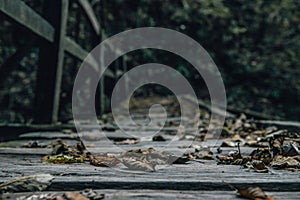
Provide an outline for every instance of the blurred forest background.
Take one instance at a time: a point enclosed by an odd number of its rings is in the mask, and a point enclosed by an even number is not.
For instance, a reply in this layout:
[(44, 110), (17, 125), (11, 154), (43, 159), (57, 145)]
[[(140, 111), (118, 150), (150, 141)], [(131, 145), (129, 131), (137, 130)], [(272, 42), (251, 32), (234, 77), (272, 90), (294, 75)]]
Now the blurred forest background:
[[(294, 0), (141, 0), (90, 0), (105, 35), (109, 37), (122, 31), (138, 27), (152, 26), (169, 28), (186, 34), (196, 40), (206, 49), (217, 65), (222, 75), (226, 88), (228, 105), (238, 109), (248, 109), (269, 115), (274, 118), (279, 118), (291, 120), (300, 120), (300, 0)], [(12, 66), (10, 71), (0, 74), (0, 122), (32, 122), (33, 113), (39, 48), (35, 47), (39, 41), (32, 38), (32, 45), (18, 66)], [(130, 67), (149, 62), (157, 62), (173, 66), (193, 83), (199, 97), (204, 100), (209, 100), (205, 85), (198, 81), (201, 79), (187, 62), (169, 53), (155, 50), (136, 51), (126, 55), (126, 64)], [(30, 34), (19, 27), (7, 21), (0, 14), (0, 65), (30, 38)], [(64, 67), (61, 97), (60, 120), (64, 121), (72, 118), (71, 105), (72, 87), (80, 62), (67, 54), (64, 63)], [(87, 26), (87, 19), (77, 15), (81, 8), (75, 1), (70, 1), (69, 16), (67, 26), (67, 34), (87, 50), (91, 50), (91, 27)], [(43, 16), (43, 0), (25, 0), (23, 1)]]

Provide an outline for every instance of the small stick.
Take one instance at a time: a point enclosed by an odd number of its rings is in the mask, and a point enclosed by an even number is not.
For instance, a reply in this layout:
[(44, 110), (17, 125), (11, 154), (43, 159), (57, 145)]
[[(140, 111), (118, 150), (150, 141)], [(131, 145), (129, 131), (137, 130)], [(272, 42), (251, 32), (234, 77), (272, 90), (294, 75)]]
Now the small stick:
[(242, 157), (241, 154), (240, 146), (240, 142), (239, 141), (237, 145), (238, 147), (238, 153), (240, 157)]
[(221, 181), (232, 189), (232, 190), (237, 191), (238, 191), (238, 189), (232, 185), (224, 181)]

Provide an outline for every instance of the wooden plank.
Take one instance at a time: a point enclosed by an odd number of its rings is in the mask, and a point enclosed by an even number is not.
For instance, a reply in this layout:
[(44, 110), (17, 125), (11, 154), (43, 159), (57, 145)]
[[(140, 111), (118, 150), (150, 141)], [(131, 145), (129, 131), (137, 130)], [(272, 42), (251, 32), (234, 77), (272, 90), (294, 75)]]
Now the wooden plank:
[(223, 181), (230, 183), (239, 188), (254, 185), (260, 185), (264, 190), (275, 191), (299, 191), (300, 187), (299, 182), (299, 178), (295, 176), (295, 172), (284, 171), (284, 173), (279, 171), (272, 174), (265, 174), (249, 172), (239, 166), (226, 166), (217, 165), (215, 161), (205, 161), (205, 164), (194, 162), (188, 165), (160, 165), (156, 167), (156, 172), (151, 173), (138, 171), (132, 171), (123, 166), (112, 168), (105, 168), (92, 166), (88, 163), (83, 164), (57, 165), (41, 163), (41, 156), (37, 155), (27, 155), (18, 157), (10, 155), (1, 155), (1, 161), (0, 166), (2, 170), (0, 176), (0, 182), (4, 182), (14, 177), (20, 177), (22, 174), (29, 175), (40, 173), (48, 173), (55, 176), (53, 183), (49, 189), (53, 191), (61, 190), (63, 188), (68, 188), (68, 190), (81, 190), (86, 188), (103, 189), (155, 189), (178, 190), (204, 190), (208, 191), (221, 190), (230, 190)]
[(94, 30), (97, 35), (100, 35), (100, 26), (96, 16), (91, 5), (90, 4), (87, 0), (78, 0), (79, 3), (85, 12), (85, 13), (89, 19), (90, 22)]
[(40, 52), (39, 61), (40, 59), (37, 78), (36, 104), (35, 109), (35, 123), (53, 123), (57, 122), (58, 118), (60, 95), (62, 75), (63, 70), (64, 50), (64, 39), (66, 31), (67, 18), (68, 14), (68, 8), (69, 0), (55, 0), (53, 1), (45, 1), (44, 8), (45, 16), (48, 20), (56, 29), (54, 41), (52, 44), (48, 43), (42, 44)]
[[(70, 38), (69, 37), (65, 37), (65, 41), (64, 42), (65, 46), (65, 50), (69, 53), (82, 61), (87, 57), (88, 53), (87, 51), (82, 48), (80, 48), (82, 47)], [(96, 65), (96, 60), (95, 63), (91, 63), (92, 65)]]
[[(122, 61), (123, 73), (127, 73), (128, 69), (127, 62), (127, 57), (125, 54), (122, 59)], [(128, 91), (129, 87), (129, 79), (126, 75), (125, 77), (125, 80), (124, 91), (125, 95)]]
[[(68, 37), (66, 37), (65, 40), (65, 50), (72, 55), (79, 59), (88, 63), (94, 70), (98, 72), (99, 70), (97, 62), (93, 57), (87, 57), (88, 53), (87, 51), (82, 48), (74, 41)], [(110, 69), (107, 69), (104, 74), (109, 77), (113, 78), (115, 77), (113, 73)]]
[[(81, 164), (61, 165), (46, 164), (41, 162), (41, 156), (49, 153), (51, 149), (43, 148), (45, 149), (9, 148), (0, 148), (0, 169), (0, 183), (12, 179), (12, 177), (19, 177), (23, 175), (31, 175), (39, 173), (50, 173), (56, 177), (49, 189), (50, 191), (73, 190), (81, 190), (87, 188), (106, 190), (122, 190), (126, 191), (131, 190), (167, 190), (200, 191), (210, 192), (219, 191), (231, 191), (223, 181), (230, 183), (238, 188), (257, 185), (268, 191), (274, 191), (278, 192), (286, 191), (288, 192), (293, 191), (300, 192), (299, 178), (296, 172), (281, 170), (273, 170), (269, 173), (262, 174), (249, 171), (236, 165), (217, 165), (216, 160), (204, 160), (203, 163), (195, 162), (185, 165), (158, 165), (155, 172), (151, 173), (145, 172), (128, 170), (125, 166), (121, 165), (114, 168), (105, 168), (92, 166), (88, 163)], [(117, 148), (104, 141), (96, 144), (96, 148), (89, 148), (90, 152), (97, 153), (103, 152), (103, 148), (107, 152), (112, 152)], [(167, 142), (158, 143), (154, 142), (150, 143), (148, 141), (148, 146), (161, 145), (163, 148)], [(177, 146), (183, 145), (187, 141), (178, 141)], [(120, 148), (129, 147), (126, 145)], [(142, 148), (147, 148), (144, 144)]]
[(299, 131), (300, 129), (300, 122), (292, 121), (285, 121), (269, 120), (254, 120), (255, 123), (263, 125), (269, 125), (267, 126), (273, 125), (283, 128), (291, 129), (292, 130)]
[[(231, 200), (233, 199), (240, 200), (241, 198), (237, 196), (235, 191), (198, 191), (182, 190), (178, 191), (174, 190), (149, 190), (145, 189), (135, 190), (117, 190), (108, 189), (104, 190), (93, 190), (99, 194), (105, 194), (105, 199), (125, 200), (138, 199), (148, 199), (159, 200), (164, 199), (168, 200), (181, 199), (192, 199), (225, 200)], [(279, 192), (265, 191), (268, 196), (272, 196), (276, 199), (288, 199), (292, 200), (295, 199), (299, 199), (300, 192)], [(27, 191), (27, 193), (22, 193), (4, 194), (2, 199), (23, 199), (19, 197), (28, 197), (34, 194)], [(35, 192), (34, 195), (43, 194), (50, 194), (61, 195), (66, 191), (58, 191), (54, 192), (52, 191), (48, 192)]]
[[(65, 50), (72, 55), (79, 59), (79, 60), (87, 62), (97, 73), (99, 70), (99, 65), (98, 65), (96, 60), (92, 57), (87, 57), (89, 53), (85, 50), (73, 40), (71, 38), (67, 37), (65, 37), (65, 41), (64, 42), (65, 46)], [(105, 76), (113, 78), (115, 77), (114, 73), (109, 69), (107, 69), (104, 73)]]
[(1, 0), (0, 3), (0, 11), (21, 25), (27, 28), (36, 34), (49, 41), (52, 42), (54, 41), (54, 33), (55, 31), (53, 26), (47, 21), (38, 14), (32, 9), (23, 2), (19, 0)]

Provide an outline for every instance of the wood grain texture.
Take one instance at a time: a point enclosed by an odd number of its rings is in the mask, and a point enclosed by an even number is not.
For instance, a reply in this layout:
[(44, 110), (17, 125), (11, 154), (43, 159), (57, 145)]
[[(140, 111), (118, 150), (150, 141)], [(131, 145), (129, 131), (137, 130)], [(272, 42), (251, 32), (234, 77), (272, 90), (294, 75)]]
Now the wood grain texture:
[(78, 0), (79, 3), (85, 12), (85, 13), (87, 16), (94, 30), (97, 35), (100, 35), (100, 26), (96, 16), (90, 3), (86, 0)]
[(23, 2), (20, 0), (1, 0), (0, 3), (0, 11), (12, 19), (16, 22), (32, 31), (33, 32), (43, 38), (51, 42), (55, 41), (54, 40), (54, 34), (55, 30), (53, 26), (46, 20), (43, 18), (32, 9)]
[[(106, 190), (94, 190), (100, 194), (105, 194), (105, 199), (119, 199), (123, 200), (140, 199), (152, 199), (156, 200), (165, 199), (169, 200), (180, 199), (205, 199), (220, 200), (220, 199), (224, 200), (241, 199), (236, 195), (234, 191), (189, 191), (183, 190), (179, 191), (169, 190), (149, 190), (145, 189), (137, 190), (115, 190), (110, 189)], [(277, 192), (267, 191), (267, 196), (273, 196), (277, 199), (288, 199), (290, 200), (299, 199), (300, 192)], [(26, 196), (30, 195), (30, 193), (20, 193), (18, 194), (7, 194), (3, 195), (3, 199), (15, 199), (19, 197)], [(63, 194), (63, 190), (58, 192), (50, 192), (51, 193), (59, 194)], [(37, 194), (45, 194), (49, 192), (38, 192)]]

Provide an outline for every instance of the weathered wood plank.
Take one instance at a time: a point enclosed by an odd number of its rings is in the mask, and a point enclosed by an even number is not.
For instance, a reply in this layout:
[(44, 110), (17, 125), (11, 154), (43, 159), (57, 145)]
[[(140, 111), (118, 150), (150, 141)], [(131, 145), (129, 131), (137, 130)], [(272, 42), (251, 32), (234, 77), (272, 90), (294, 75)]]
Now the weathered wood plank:
[(96, 16), (91, 5), (90, 4), (87, 0), (78, 0), (79, 3), (85, 12), (85, 13), (89, 19), (90, 22), (94, 30), (97, 35), (100, 35), (100, 26)]
[(274, 125), (278, 127), (285, 128), (292, 130), (295, 130), (299, 131), (300, 129), (300, 122), (292, 121), (285, 121), (269, 120), (254, 120), (255, 123), (262, 125), (266, 125), (271, 126), (269, 125)]
[(195, 163), (187, 165), (158, 166), (156, 172), (152, 173), (133, 171), (127, 169), (123, 167), (117, 169), (96, 167), (86, 164), (59, 165), (41, 164), (37, 163), (28, 155), (17, 167), (15, 163), (4, 163), (5, 167), (1, 164), (2, 170), (0, 176), (1, 182), (9, 180), (13, 177), (20, 177), (22, 174), (29, 175), (40, 173), (49, 173), (56, 176), (49, 190), (56, 191), (64, 188), (68, 190), (81, 190), (85, 188), (104, 189), (153, 189), (176, 190), (204, 190), (208, 191), (219, 190), (230, 190), (223, 181), (230, 183), (237, 187), (244, 187), (252, 185), (257, 185), (261, 187), (265, 190), (274, 191), (299, 191), (299, 177), (292, 172), (279, 173), (273, 174), (262, 174), (247, 172), (238, 166), (219, 166), (215, 164), (205, 164)]
[(43, 18), (23, 2), (19, 0), (1, 0), (0, 3), (0, 11), (21, 25), (27, 28), (36, 34), (49, 41), (52, 42), (54, 41), (54, 34), (55, 30), (53, 26), (46, 20)]
[[(78, 59), (83, 61), (87, 56), (88, 54), (88, 52), (82, 48), (80, 48), (82, 47), (70, 38), (69, 37), (65, 37), (64, 46), (65, 44), (65, 50), (69, 53), (74, 56)], [(94, 63), (89, 63), (94, 66), (94, 65), (98, 65), (97, 64), (95, 60)]]
[[(268, 191), (300, 191), (299, 179), (300, 177), (298, 173), (289, 171), (272, 170), (271, 173), (264, 174), (251, 172), (238, 166), (217, 165), (215, 160), (203, 161), (204, 163), (191, 162), (189, 165), (160, 165), (156, 167), (157, 171), (153, 173), (141, 172), (128, 170), (125, 166), (120, 165), (115, 168), (104, 168), (91, 166), (88, 163), (82, 164), (60, 165), (46, 164), (41, 163), (41, 156), (50, 153), (52, 149), (32, 149), (16, 148), (15, 150), (11, 148), (0, 148), (0, 169), (0, 183), (9, 180), (13, 177), (19, 177), (22, 175), (30, 175), (38, 173), (49, 173), (56, 176), (49, 190), (58, 191), (64, 188), (67, 190), (81, 190), (85, 188), (104, 189), (122, 189), (127, 190), (138, 189), (173, 190), (206, 191), (223, 190), (221, 191), (231, 190), (222, 182), (225, 181), (234, 185), (239, 188), (253, 185), (257, 185)], [(98, 144), (96, 148), (88, 148), (93, 152), (104, 152), (102, 151), (111, 152), (116, 146), (108, 147), (109, 143), (103, 142)], [(153, 143), (157, 145), (160, 144), (162, 147), (167, 143)]]
[[(165, 199), (169, 200), (180, 199), (199, 199), (220, 200), (220, 199), (224, 200), (241, 199), (236, 195), (235, 191), (189, 191), (183, 190), (179, 191), (169, 190), (150, 190), (142, 189), (140, 190), (94, 190), (99, 194), (105, 194), (105, 199), (118, 199), (122, 200), (141, 199), (151, 199), (156, 200)], [(300, 192), (274, 192), (266, 191), (267, 196), (274, 196), (275, 199), (288, 199), (292, 200), (295, 199), (299, 199)], [(31, 193), (18, 193), (16, 194), (4, 194), (2, 199), (16, 199), (25, 196), (27, 197), (33, 194)], [(38, 192), (34, 194), (43, 194), (54, 193), (59, 195), (64, 193), (62, 190), (57, 192)]]
[(19, 136), (24, 133), (42, 131), (46, 132), (53, 131), (60, 131), (64, 129), (70, 129), (75, 131), (75, 126), (72, 124), (0, 124), (0, 141), (4, 141), (15, 140), (19, 139)]
[[(69, 53), (74, 56), (78, 59), (87, 63), (97, 72), (99, 72), (99, 65), (97, 61), (92, 57), (91, 56), (87, 57), (89, 53), (85, 50), (83, 48), (70, 38), (68, 37), (66, 37), (64, 42), (65, 46), (65, 50)], [(115, 76), (113, 72), (109, 69), (107, 69), (104, 73), (104, 75), (109, 77), (114, 78)]]

